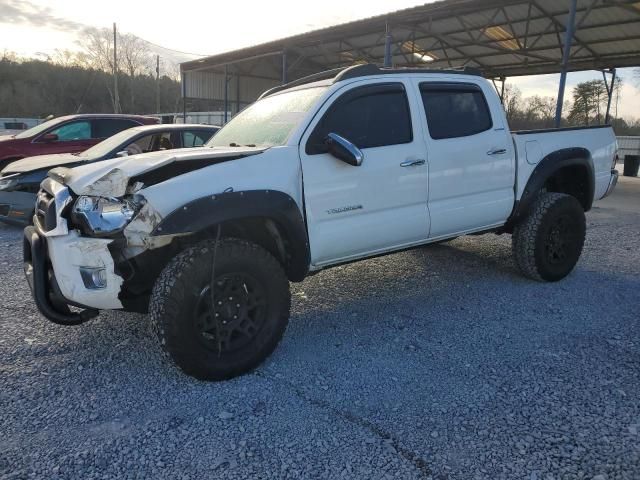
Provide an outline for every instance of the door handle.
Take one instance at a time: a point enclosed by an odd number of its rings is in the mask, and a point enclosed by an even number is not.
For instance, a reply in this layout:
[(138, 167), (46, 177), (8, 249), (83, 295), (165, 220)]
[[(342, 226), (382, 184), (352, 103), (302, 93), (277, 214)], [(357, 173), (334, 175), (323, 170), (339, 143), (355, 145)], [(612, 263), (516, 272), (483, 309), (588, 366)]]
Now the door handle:
[(426, 163), (424, 159), (414, 159), (412, 160), (407, 160), (401, 163), (400, 164), (401, 167), (407, 167), (424, 165)]
[(490, 150), (487, 153), (487, 155), (491, 156), (496, 155), (501, 155), (507, 153), (507, 150), (504, 148), (498, 148)]

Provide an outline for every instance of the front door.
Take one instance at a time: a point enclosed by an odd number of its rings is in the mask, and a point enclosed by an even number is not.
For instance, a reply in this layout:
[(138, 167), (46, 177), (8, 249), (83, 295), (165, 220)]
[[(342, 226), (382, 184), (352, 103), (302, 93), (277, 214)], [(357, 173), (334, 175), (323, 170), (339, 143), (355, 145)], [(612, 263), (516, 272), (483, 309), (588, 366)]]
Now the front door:
[[(74, 153), (83, 151), (98, 142), (92, 139), (92, 128), (90, 120), (78, 120), (66, 123), (46, 132), (34, 141), (34, 145), (35, 155), (44, 153), (48, 154), (63, 153)], [(44, 139), (46, 134), (53, 134), (57, 136), (57, 139), (50, 141)]]
[[(411, 110), (406, 86), (402, 81), (371, 83), (338, 91), (327, 103), (303, 138), (300, 147), (303, 175), (305, 203), (309, 233), (312, 264), (317, 266), (344, 261), (417, 243), (426, 239), (429, 231), (428, 198), (428, 171), (423, 136), (415, 133), (414, 126), (421, 125), (418, 113)], [(323, 141), (329, 133), (336, 133), (360, 148), (365, 156), (361, 166), (352, 166), (327, 153)]]

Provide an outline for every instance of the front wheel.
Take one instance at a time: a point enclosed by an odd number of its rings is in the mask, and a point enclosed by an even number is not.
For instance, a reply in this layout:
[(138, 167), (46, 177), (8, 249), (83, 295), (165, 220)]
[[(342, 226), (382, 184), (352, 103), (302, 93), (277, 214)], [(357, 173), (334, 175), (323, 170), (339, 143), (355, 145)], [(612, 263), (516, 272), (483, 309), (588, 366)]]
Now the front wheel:
[(557, 281), (568, 275), (574, 268), (581, 254), (586, 234), (586, 222), (583, 208), (576, 198), (567, 194), (545, 192), (540, 194), (527, 215), (514, 228), (512, 239), (513, 252), (516, 263), (524, 275), (535, 280), (546, 281)]
[(240, 239), (222, 239), (217, 242), (205, 241), (186, 249), (169, 262), (156, 282), (150, 302), (150, 313), (154, 327), (163, 348), (184, 372), (201, 380), (224, 380), (243, 374), (253, 369), (272, 353), (283, 335), (288, 322), (290, 306), (289, 282), (279, 262), (269, 252), (257, 245)]

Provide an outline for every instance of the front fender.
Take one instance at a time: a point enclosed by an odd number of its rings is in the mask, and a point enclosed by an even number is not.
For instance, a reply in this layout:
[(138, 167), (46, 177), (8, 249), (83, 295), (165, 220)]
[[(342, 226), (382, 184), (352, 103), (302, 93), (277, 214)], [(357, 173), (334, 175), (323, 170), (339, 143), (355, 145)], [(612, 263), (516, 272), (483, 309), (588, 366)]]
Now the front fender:
[(190, 202), (176, 209), (164, 218), (151, 233), (152, 237), (198, 233), (208, 230), (225, 222), (256, 218), (271, 219), (282, 231), (288, 242), (288, 253), (290, 257), (289, 276), (291, 280), (300, 281), (307, 275), (310, 263), (310, 255), (308, 237), (304, 218), (294, 199), (286, 193), (273, 190), (248, 190), (250, 191), (228, 192), (203, 197)]

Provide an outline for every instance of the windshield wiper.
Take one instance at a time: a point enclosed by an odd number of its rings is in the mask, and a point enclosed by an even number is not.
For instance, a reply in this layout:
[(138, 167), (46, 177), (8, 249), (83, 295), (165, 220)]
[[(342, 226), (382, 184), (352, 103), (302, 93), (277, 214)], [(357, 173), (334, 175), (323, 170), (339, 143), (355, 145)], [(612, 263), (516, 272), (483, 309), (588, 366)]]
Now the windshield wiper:
[(243, 147), (241, 146), (248, 147), (256, 147), (256, 144), (249, 144), (241, 145), (234, 142), (232, 142), (228, 145), (231, 147)]

